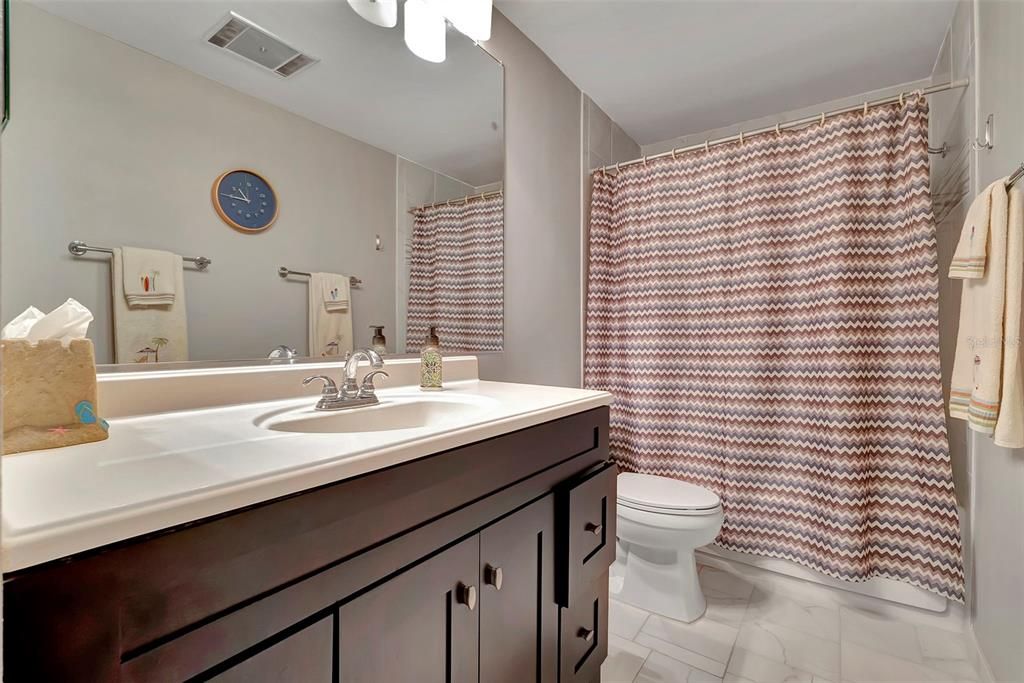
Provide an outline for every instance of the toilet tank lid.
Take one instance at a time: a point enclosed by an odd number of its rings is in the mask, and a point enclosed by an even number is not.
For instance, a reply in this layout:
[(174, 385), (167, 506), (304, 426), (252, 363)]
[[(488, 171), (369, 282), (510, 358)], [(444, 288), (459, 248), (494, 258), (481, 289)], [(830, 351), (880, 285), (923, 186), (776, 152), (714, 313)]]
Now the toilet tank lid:
[(675, 479), (654, 475), (634, 473), (623, 473), (618, 476), (617, 483), (618, 489), (617, 498), (623, 502), (670, 510), (705, 510), (714, 508), (720, 505), (720, 500), (717, 494), (702, 487)]

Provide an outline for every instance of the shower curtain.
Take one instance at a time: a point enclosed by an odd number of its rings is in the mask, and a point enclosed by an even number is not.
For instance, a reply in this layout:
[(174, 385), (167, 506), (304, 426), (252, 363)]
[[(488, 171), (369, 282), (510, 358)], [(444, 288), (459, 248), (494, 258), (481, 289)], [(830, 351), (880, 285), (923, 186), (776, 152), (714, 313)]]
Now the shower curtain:
[(409, 248), (409, 288), (407, 312), (407, 352), (418, 352), (425, 341), (431, 326), (436, 326), (442, 349), (465, 351), (501, 351), (503, 346), (503, 198), (501, 194), (458, 204), (421, 207), (413, 210), (414, 222)]
[(616, 175), (594, 174), (586, 326), (585, 385), (613, 393), (610, 443), (613, 456), (624, 470), (676, 477), (717, 491), (726, 517), (717, 544), (731, 550), (790, 560), (837, 578), (858, 582), (879, 576), (904, 581), (960, 602), (965, 597), (959, 528), (945, 428), (939, 358), (937, 256), (929, 193), (926, 101), (911, 102), (842, 115), (804, 129), (771, 134), (624, 168)]

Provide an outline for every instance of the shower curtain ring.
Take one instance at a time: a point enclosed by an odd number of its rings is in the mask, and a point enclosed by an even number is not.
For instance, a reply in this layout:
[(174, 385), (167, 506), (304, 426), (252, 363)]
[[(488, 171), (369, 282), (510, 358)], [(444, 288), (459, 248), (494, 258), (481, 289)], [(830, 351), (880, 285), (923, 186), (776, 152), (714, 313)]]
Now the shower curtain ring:
[(868, 111), (868, 106), (869, 104), (867, 100), (863, 104), (863, 114), (867, 115)]
[(781, 124), (777, 122), (775, 129), (775, 132), (777, 136), (781, 135), (781, 130), (780, 126)]
[(644, 166), (646, 167), (648, 164), (648, 159), (647, 155), (643, 155), (642, 160)]
[(706, 139), (705, 142), (704, 146), (705, 152), (709, 152), (709, 140)]
[(824, 127), (825, 121), (825, 111), (821, 112), (819, 125)]
[(899, 103), (902, 108), (905, 104), (905, 99), (904, 94), (902, 91), (899, 96)]
[(677, 156), (676, 157), (677, 151), (676, 147), (671, 150), (671, 153), (673, 160), (676, 160)]
[(739, 143), (741, 147), (744, 143), (744, 132), (740, 130), (739, 135)]

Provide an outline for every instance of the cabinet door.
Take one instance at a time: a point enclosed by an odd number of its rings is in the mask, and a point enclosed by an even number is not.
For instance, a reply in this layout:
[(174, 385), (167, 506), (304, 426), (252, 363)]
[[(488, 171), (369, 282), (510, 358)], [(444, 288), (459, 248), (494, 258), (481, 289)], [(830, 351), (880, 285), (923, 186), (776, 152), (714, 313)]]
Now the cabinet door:
[(338, 662), (341, 682), (348, 683), (373, 683), (411, 681), (419, 683), (456, 683), (478, 681), (478, 590), (479, 536), (473, 536), (411, 568), (342, 606), (339, 611)]
[(333, 618), (327, 617), (285, 638), (208, 680), (218, 683), (248, 683), (298, 681), (305, 683), (331, 683), (333, 679)]
[(554, 496), (548, 495), (483, 530), (480, 536), (480, 567), (481, 575), (480, 606), (480, 681), (492, 683), (554, 682), (557, 678), (557, 627), (558, 609), (554, 595)]

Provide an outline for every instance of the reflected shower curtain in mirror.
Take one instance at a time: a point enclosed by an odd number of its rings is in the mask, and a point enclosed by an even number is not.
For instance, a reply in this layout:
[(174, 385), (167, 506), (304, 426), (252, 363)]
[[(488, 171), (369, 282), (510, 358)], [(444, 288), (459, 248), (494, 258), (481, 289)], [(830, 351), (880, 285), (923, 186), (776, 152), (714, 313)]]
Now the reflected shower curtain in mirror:
[(501, 351), (503, 344), (503, 197), (499, 194), (456, 204), (421, 207), (413, 210), (414, 222), (409, 248), (409, 292), (407, 314), (407, 352), (418, 352), (426, 339), (430, 326), (436, 326), (443, 350), (472, 351)]
[(959, 526), (946, 435), (939, 358), (937, 255), (929, 192), (926, 101), (917, 101), (838, 116), (821, 124), (626, 167), (616, 175), (594, 174), (586, 325), (585, 386), (613, 392), (610, 446), (622, 469), (679, 478), (718, 492), (726, 518), (717, 544), (729, 550), (791, 560), (842, 580), (897, 579), (962, 602), (964, 593)]

